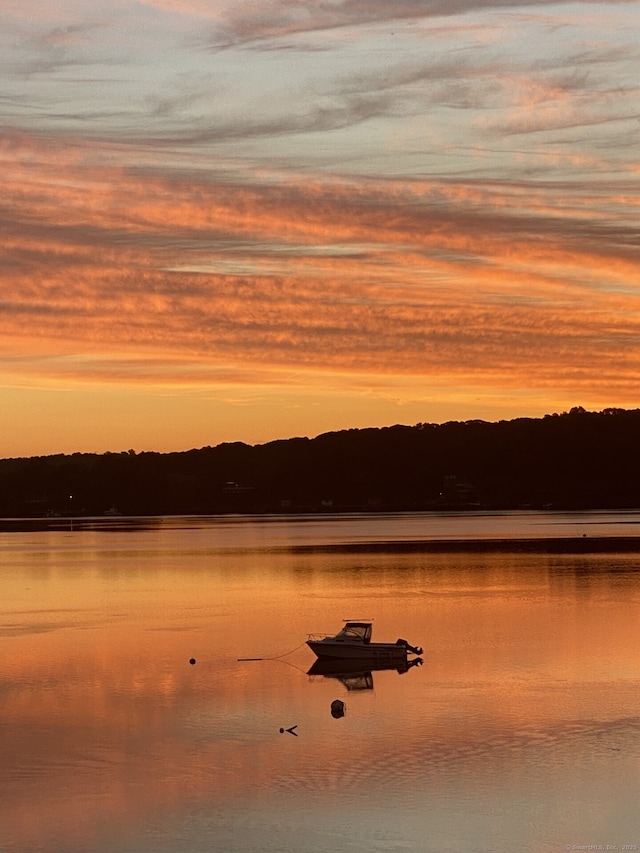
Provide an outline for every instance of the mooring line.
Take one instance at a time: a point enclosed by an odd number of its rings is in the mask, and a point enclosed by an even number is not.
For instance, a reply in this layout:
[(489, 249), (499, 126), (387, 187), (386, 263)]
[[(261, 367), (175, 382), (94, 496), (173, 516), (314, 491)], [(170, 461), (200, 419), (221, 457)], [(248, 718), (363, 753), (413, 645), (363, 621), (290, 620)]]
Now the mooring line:
[(242, 662), (251, 661), (277, 660), (285, 657), (293, 653), (307, 643), (304, 641), (290, 651), (278, 655), (272, 656), (256, 657), (238, 658), (237, 660)]

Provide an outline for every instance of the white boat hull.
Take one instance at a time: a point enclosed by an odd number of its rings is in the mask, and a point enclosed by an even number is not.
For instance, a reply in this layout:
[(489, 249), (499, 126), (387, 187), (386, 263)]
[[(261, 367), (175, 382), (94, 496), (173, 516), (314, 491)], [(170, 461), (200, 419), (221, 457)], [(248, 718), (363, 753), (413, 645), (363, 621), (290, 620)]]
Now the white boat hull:
[(308, 640), (307, 644), (319, 659), (378, 661), (404, 661), (407, 656), (407, 650), (405, 646), (392, 643), (372, 643), (366, 644), (358, 643), (340, 642), (332, 640)]

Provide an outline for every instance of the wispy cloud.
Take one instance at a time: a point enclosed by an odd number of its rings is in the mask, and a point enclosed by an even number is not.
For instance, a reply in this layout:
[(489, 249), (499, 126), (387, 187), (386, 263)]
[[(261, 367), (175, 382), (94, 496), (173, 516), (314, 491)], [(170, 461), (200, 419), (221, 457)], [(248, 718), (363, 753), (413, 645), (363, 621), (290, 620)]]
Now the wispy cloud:
[(6, 1), (0, 31), (0, 341), (0, 372), (8, 382), (123, 383), (139, 389), (176, 388), (274, 389), (304, 394), (317, 380), (323, 387), (418, 399), (427, 385), (443, 397), (501, 393), (610, 395), (605, 403), (631, 399), (640, 365), (638, 109), (640, 50), (632, 37), (635, 3), (593, 2), (584, 4), (405, 0), (392, 4), (361, 0), (339, 2), (156, 0), (135, 4), (65, 2), (52, 8)]
[[(584, 211), (582, 192), (569, 193), (566, 186), (446, 181), (324, 183), (292, 180), (286, 185), (257, 181), (203, 183), (190, 178), (68, 166), (64, 171), (27, 167), (5, 178), (3, 276), (0, 328), (5, 341), (42, 337), (79, 351), (103, 352), (107, 374), (115, 365), (108, 355), (114, 346), (154, 355), (154, 370), (142, 369), (140, 360), (118, 362), (115, 375), (137, 381), (182, 382), (189, 373), (200, 381), (219, 379), (216, 364), (269, 365), (275, 370), (304, 369), (342, 372), (471, 375), (484, 382), (550, 382), (560, 368), (570, 380), (629, 384), (640, 359), (628, 350), (640, 339), (640, 303), (636, 289), (640, 239), (639, 226), (628, 223), (621, 187), (593, 193), (592, 206), (619, 212), (620, 222)], [(597, 352), (598, 380), (587, 374)], [(81, 359), (75, 366), (81, 376), (90, 363)], [(201, 369), (193, 371), (193, 358), (200, 359)]]
[[(557, 7), (563, 0), (541, 0), (534, 4), (529, 0), (403, 0), (388, 4), (363, 0), (346, 0), (336, 3), (331, 0), (315, 0), (309, 3), (302, 0), (264, 0), (255, 4), (230, 4), (225, 8), (226, 20), (220, 23), (211, 35), (211, 46), (226, 48), (268, 40), (281, 39), (295, 34), (310, 33), (346, 28), (360, 28), (374, 24), (407, 24), (418, 20), (459, 16), (496, 10), (518, 11), (538, 7)], [(623, 5), (630, 0), (604, 0), (600, 5)]]

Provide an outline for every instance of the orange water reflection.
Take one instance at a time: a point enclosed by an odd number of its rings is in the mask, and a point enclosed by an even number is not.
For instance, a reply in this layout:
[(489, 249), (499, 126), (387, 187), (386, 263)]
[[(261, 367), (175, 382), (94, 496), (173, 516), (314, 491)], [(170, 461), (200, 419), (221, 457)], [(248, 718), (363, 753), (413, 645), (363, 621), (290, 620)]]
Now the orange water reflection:
[[(418, 834), (426, 797), (435, 806), (474, 798), (478, 809), (516, 799), (534, 803), (541, 821), (534, 832), (552, 834), (551, 823), (564, 820), (561, 792), (570, 781), (581, 822), (589, 819), (577, 804), (583, 794), (598, 796), (599, 787), (579, 772), (595, 761), (603, 786), (637, 783), (639, 722), (637, 700), (640, 673), (637, 618), (640, 589), (634, 555), (554, 556), (539, 554), (295, 554), (265, 551), (231, 554), (135, 547), (80, 551), (69, 561), (53, 544), (44, 572), (42, 554), (27, 550), (3, 579), (1, 709), (5, 739), (0, 794), (0, 820), (9, 850), (101, 850), (138, 838), (132, 849), (153, 849), (158, 827), (180, 825), (197, 811), (221, 822), (241, 813), (309, 808), (327, 812), (359, 809), (364, 791), (370, 805), (391, 799), (399, 809), (412, 807), (406, 823)], [(378, 639), (404, 637), (425, 647), (425, 665), (400, 675), (394, 671), (372, 672), (373, 690), (349, 691), (338, 679), (307, 676), (313, 657), (302, 644), (308, 632), (338, 629), (343, 618), (372, 618)], [(340, 721), (330, 717), (330, 702), (337, 697), (346, 701), (347, 713)], [(244, 656), (267, 657), (291, 651), (283, 660), (238, 662)], [(615, 760), (615, 780), (600, 772)], [(278, 730), (296, 724), (298, 738)]]

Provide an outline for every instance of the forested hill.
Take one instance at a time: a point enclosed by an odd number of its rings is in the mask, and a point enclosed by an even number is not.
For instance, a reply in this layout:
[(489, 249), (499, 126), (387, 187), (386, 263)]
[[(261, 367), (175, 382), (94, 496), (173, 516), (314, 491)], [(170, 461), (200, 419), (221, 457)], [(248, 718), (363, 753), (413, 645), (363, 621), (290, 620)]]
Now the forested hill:
[(565, 414), (496, 422), (472, 421), (348, 430), (323, 434), (312, 439), (294, 438), (253, 446), (238, 442), (177, 453), (136, 452), (64, 455), (0, 460), (0, 516), (7, 517), (62, 515), (99, 515), (109, 511), (130, 515), (190, 513), (421, 510), (434, 509), (548, 507), (563, 509), (640, 507), (640, 410), (607, 409), (598, 413), (576, 408)]

